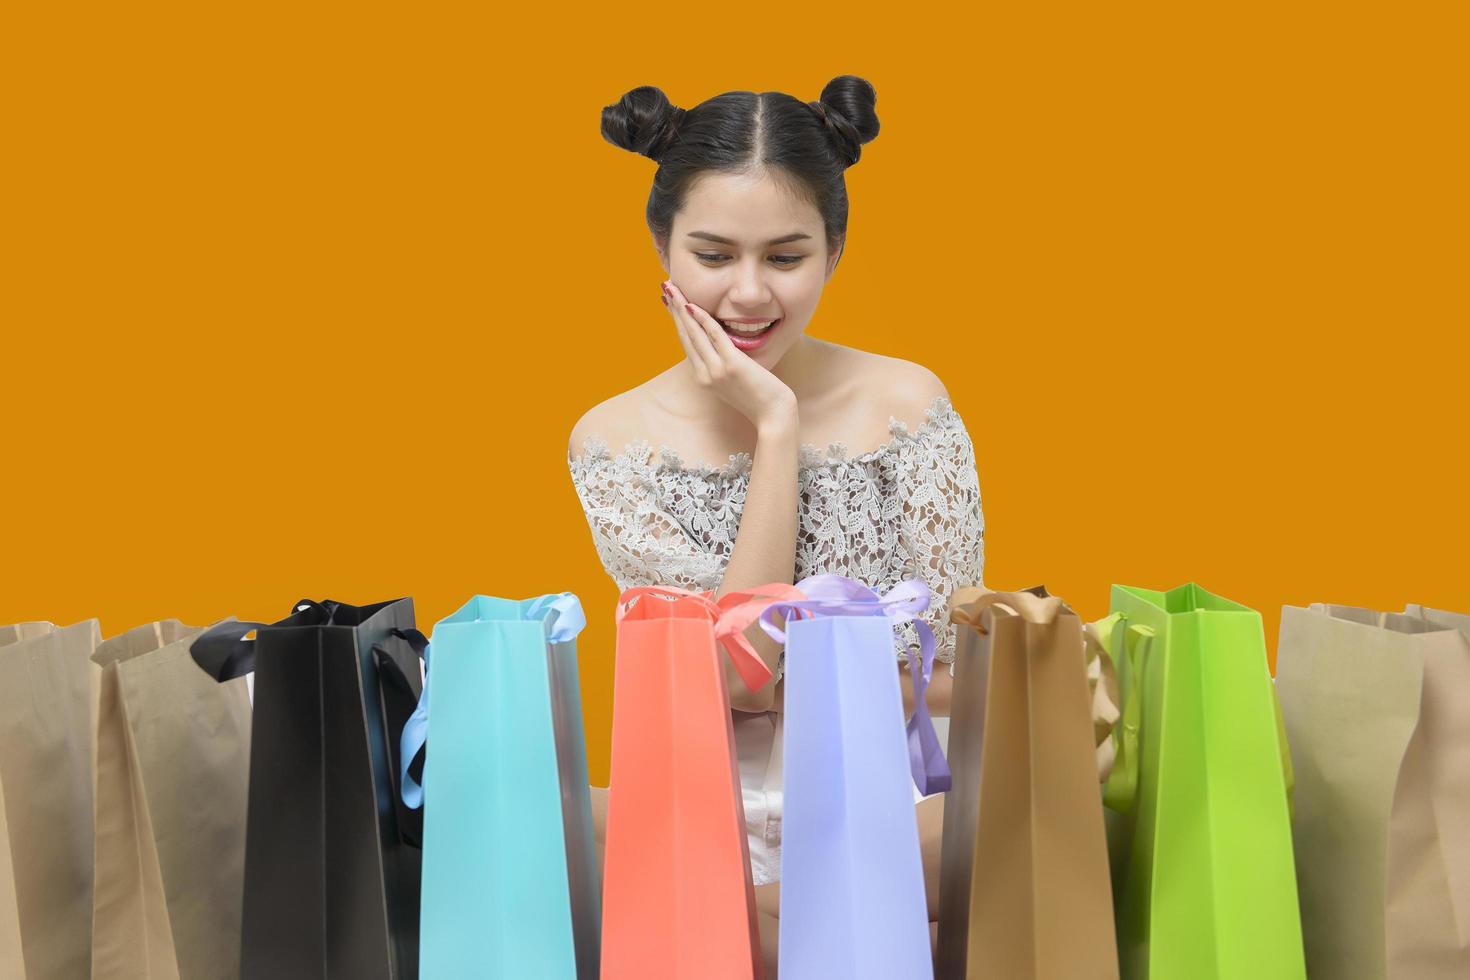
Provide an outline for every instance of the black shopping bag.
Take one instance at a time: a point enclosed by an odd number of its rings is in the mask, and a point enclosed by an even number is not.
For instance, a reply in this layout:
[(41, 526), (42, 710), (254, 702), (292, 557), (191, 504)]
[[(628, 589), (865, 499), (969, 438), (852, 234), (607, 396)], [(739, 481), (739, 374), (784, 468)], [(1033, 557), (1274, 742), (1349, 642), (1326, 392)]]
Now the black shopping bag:
[(412, 599), (406, 598), (361, 607), (303, 599), (291, 616), (271, 625), (230, 621), (215, 626), (191, 645), (195, 662), (221, 682), (255, 670), (241, 945), (241, 980), (411, 980), (417, 976), (422, 814), (402, 805), (399, 783), (399, 739), (421, 689), (419, 661), (427, 641), (415, 628)]

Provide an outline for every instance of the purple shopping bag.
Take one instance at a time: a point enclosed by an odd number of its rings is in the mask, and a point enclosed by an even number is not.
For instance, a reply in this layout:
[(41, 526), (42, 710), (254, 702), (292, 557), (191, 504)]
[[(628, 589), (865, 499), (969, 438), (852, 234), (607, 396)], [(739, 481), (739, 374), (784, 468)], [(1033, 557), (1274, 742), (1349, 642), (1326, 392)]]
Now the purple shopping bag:
[[(779, 945), (782, 980), (839, 976), (853, 980), (931, 980), (933, 972), (920, 845), (911, 780), (926, 794), (949, 788), (949, 774), (924, 699), (934, 656), (934, 636), (918, 615), (928, 607), (931, 593), (921, 579), (902, 582), (884, 597), (844, 576), (819, 574), (796, 585), (809, 598), (772, 604), (760, 617), (763, 629), (785, 645), (785, 685), (782, 885)], [(922, 657), (909, 659), (916, 695), (916, 711), (906, 725), (895, 655), (894, 627), (913, 621), (920, 636)], [(784, 632), (771, 621), (777, 613), (785, 619)]]

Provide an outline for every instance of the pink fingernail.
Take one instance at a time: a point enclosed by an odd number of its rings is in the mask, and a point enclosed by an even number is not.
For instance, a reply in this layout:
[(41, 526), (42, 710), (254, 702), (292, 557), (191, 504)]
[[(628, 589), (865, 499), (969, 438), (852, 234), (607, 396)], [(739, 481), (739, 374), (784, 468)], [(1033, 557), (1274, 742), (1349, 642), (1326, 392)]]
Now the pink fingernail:
[(684, 303), (685, 307), (688, 312), (693, 316), (695, 312), (694, 307), (692, 303)]

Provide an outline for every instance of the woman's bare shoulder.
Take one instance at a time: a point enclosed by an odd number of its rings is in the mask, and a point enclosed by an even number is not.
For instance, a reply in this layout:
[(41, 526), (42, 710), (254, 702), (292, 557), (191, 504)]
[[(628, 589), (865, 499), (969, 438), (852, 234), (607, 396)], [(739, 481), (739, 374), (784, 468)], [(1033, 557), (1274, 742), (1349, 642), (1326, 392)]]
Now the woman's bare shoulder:
[(948, 391), (936, 373), (927, 367), (915, 362), (852, 348), (841, 348), (840, 356), (850, 365), (850, 393), (876, 409), (886, 419), (890, 416), (912, 424), (922, 422), (928, 409), (941, 397), (948, 398)]
[(832, 382), (823, 394), (810, 402), (810, 410), (802, 408), (803, 441), (818, 446), (841, 441), (850, 451), (866, 453), (889, 442), (893, 435), (892, 422), (896, 419), (913, 431), (926, 422), (928, 410), (947, 392), (933, 371), (916, 363), (850, 347), (828, 344), (826, 354)]
[(617, 394), (587, 410), (575, 424), (569, 437), (569, 456), (573, 458), (580, 456), (589, 438), (599, 439), (615, 452), (621, 450), (629, 442), (639, 438), (644, 429), (648, 413), (650, 389), (659, 379), (655, 378), (633, 388)]
[(599, 439), (611, 446), (618, 445), (615, 433), (625, 428), (623, 420), (629, 410), (632, 391), (626, 391), (618, 394), (588, 409), (575, 424), (570, 434), (568, 450), (570, 457), (577, 458), (584, 450), (589, 439)]

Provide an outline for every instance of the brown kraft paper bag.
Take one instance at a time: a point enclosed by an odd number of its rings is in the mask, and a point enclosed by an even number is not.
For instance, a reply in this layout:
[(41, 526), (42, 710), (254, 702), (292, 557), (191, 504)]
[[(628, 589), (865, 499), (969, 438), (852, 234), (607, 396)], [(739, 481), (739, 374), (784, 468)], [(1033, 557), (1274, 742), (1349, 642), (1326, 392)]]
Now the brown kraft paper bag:
[(1308, 972), (1314, 978), (1449, 980), (1470, 976), (1470, 822), (1470, 699), (1470, 638), (1429, 618), (1334, 605), (1283, 608), (1277, 668), (1277, 684), (1296, 778), (1294, 840)]
[(949, 748), (953, 785), (946, 801), (936, 976), (941, 980), (989, 977), (1044, 980), (1119, 976), (1099, 772), (1112, 758), (1100, 750), (1119, 714), (1106, 686), (1112, 675), (1101, 663), (1089, 664), (1080, 618), (1060, 600), (1039, 590), (1006, 593), (959, 589), (951, 600), (951, 619), (968, 627), (958, 632)]
[(89, 658), (101, 639), (98, 621), (94, 618), (64, 628), (41, 622), (0, 628), (0, 781), (5, 787), (5, 826), (11, 863), (25, 976), (34, 980), (87, 980), (90, 970), (93, 838), (92, 762), (97, 671)]
[(250, 707), (244, 677), (220, 684), (197, 667), (188, 647), (205, 630), (169, 620), (143, 625), (104, 642), (91, 658), (101, 667), (96, 774), (96, 841), (92, 965), (92, 980), (187, 980), (192, 977), (228, 979), (239, 976), (245, 831), (249, 770)]

